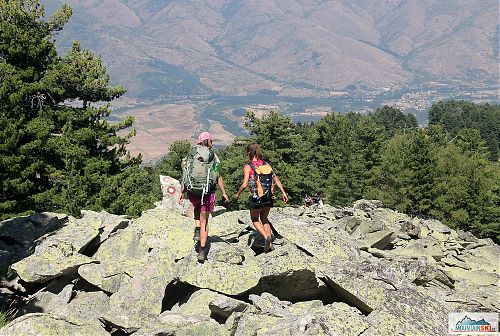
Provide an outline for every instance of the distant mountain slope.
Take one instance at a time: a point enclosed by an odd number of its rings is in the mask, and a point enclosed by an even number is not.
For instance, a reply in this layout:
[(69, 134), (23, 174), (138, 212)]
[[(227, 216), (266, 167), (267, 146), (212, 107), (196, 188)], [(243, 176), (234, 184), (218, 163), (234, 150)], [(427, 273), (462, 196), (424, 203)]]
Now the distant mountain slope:
[[(266, 89), (278, 92), (285, 88), (306, 88), (318, 92), (342, 90), (352, 84), (365, 90), (377, 91), (429, 82), (456, 83), (473, 86), (478, 83), (498, 83), (498, 28), (497, 24), (498, 4), (496, 0), (315, 0), (107, 0), (67, 0), (74, 9), (73, 17), (59, 38), (62, 48), (67, 47), (72, 39), (79, 39), (84, 46), (101, 54), (107, 65), (113, 80), (127, 87), (130, 96), (141, 99), (151, 99), (172, 96), (188, 96), (210, 93), (242, 95)], [(45, 0), (48, 9), (53, 9), (61, 2), (54, 0)]]

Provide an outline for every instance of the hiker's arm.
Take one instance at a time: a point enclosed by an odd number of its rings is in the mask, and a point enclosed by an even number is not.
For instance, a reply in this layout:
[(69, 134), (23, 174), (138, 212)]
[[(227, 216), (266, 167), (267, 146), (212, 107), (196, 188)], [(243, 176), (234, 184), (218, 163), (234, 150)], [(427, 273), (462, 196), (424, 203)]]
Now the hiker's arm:
[(245, 165), (244, 170), (244, 179), (238, 191), (234, 196), (235, 199), (238, 199), (241, 193), (245, 190), (248, 185), (249, 177), (251, 168), (247, 165)]
[(284, 190), (284, 189), (277, 175), (274, 176), (274, 181), (280, 190), (281, 192), (283, 201), (286, 203), (288, 202), (288, 196)]
[(223, 197), (225, 200), (226, 203), (228, 201), (228, 197), (225, 191), (225, 189), (223, 179), (221, 175), (219, 175), (217, 179), (217, 181), (218, 185), (222, 192)]

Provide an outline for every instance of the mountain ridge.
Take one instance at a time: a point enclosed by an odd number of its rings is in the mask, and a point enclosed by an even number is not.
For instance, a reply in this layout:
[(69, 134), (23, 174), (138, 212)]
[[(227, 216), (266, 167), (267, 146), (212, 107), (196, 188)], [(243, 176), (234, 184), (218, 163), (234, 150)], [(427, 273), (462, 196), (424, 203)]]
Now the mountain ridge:
[[(287, 88), (310, 89), (319, 94), (331, 91), (341, 91), (351, 84), (365, 91), (380, 91), (435, 81), (449, 85), (456, 82), (469, 86), (496, 83), (498, 53), (494, 46), (499, 34), (494, 14), (499, 6), (493, 1), (387, 1), (381, 4), (376, 0), (340, 1), (297, 1), (223, 0), (198, 2), (171, 0), (157, 2), (128, 0), (98, 1), (69, 0), (69, 4), (74, 8), (74, 16), (58, 38), (63, 49), (73, 39), (81, 40), (84, 46), (101, 54), (114, 81), (127, 87), (130, 96), (140, 99), (162, 98), (173, 95), (213, 94), (244, 95), (253, 94), (262, 90), (271, 90), (284, 95)], [(52, 9), (61, 2), (54, 0), (44, 0), (44, 4)]]

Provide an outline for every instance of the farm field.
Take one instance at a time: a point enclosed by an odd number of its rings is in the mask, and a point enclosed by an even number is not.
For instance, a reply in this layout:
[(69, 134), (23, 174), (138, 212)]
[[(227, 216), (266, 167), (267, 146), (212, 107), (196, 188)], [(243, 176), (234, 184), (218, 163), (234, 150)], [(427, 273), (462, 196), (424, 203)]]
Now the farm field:
[(134, 127), (138, 133), (132, 138), (128, 148), (133, 156), (142, 153), (144, 162), (149, 162), (154, 161), (166, 154), (171, 143), (176, 140), (188, 139), (194, 143), (198, 125), (195, 120), (196, 115), (193, 104), (187, 103), (185, 104), (165, 104), (134, 108), (128, 110), (120, 115), (120, 117), (125, 117), (130, 115), (134, 117)]

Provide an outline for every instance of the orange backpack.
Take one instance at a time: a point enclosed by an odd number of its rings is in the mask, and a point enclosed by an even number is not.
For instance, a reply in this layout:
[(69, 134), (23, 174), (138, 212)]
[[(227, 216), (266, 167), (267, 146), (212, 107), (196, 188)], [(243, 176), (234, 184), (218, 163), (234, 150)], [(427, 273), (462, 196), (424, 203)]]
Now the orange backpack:
[(272, 168), (268, 163), (264, 161), (262, 165), (257, 167), (251, 162), (247, 163), (254, 172), (254, 183), (251, 184), (252, 190), (253, 198), (262, 199), (270, 199), (272, 196), (272, 186), (274, 175)]

